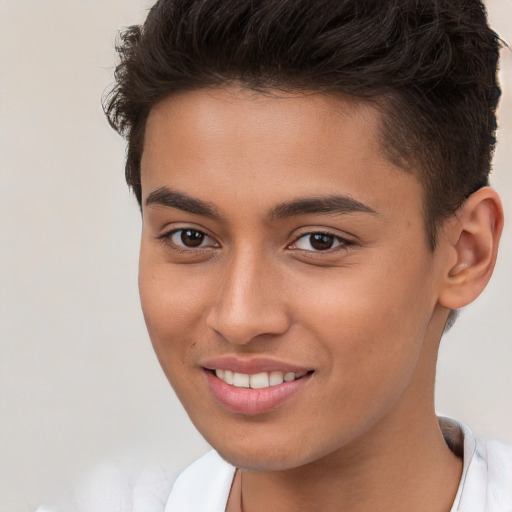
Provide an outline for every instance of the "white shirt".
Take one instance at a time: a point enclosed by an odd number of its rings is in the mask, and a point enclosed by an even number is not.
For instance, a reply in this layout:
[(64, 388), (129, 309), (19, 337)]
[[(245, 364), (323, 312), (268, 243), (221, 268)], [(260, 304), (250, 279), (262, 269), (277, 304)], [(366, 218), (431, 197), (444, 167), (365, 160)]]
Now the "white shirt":
[[(193, 463), (180, 474), (173, 485), (171, 477), (164, 472), (146, 474), (135, 481), (121, 477), (113, 471), (107, 479), (103, 476), (96, 479), (94, 484), (80, 494), (71, 510), (78, 512), (225, 512), (226, 505), (236, 469), (224, 460), (214, 451), (210, 451)], [(512, 447), (497, 441), (477, 439), (468, 427), (451, 419), (439, 418), (440, 425), (447, 443), (455, 452), (463, 455), (463, 470), (457, 493), (450, 512), (512, 512)], [(39, 507), (36, 512), (56, 512), (53, 508)]]
[[(457, 493), (450, 512), (512, 512), (512, 448), (497, 441), (489, 441), (477, 440), (468, 427), (449, 418), (440, 418), (440, 424), (448, 444), (463, 452), (463, 470)], [(234, 475), (235, 468), (223, 460), (215, 451), (211, 451), (189, 466), (177, 479), (167, 502), (164, 512), (225, 512), (226, 505)]]

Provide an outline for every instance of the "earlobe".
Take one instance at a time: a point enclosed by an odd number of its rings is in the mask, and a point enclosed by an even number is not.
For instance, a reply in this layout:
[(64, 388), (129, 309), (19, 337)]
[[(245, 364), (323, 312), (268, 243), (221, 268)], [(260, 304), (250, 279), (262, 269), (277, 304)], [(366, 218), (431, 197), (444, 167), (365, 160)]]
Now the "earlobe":
[(485, 186), (472, 194), (464, 203), (453, 222), (449, 224), (447, 236), (449, 240), (451, 258), (448, 262), (439, 299), (440, 304), (450, 309), (458, 309), (472, 302), (483, 290), (487, 284), (492, 274), (496, 260), (499, 242), (503, 226), (503, 210), (499, 196), (495, 190)]

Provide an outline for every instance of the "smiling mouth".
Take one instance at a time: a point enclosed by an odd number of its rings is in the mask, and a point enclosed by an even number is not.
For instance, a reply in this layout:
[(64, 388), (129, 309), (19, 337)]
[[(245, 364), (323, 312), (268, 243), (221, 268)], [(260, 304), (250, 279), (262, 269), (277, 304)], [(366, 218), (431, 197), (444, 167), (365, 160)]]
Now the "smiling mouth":
[(257, 374), (245, 374), (222, 369), (215, 369), (210, 371), (218, 378), (228, 385), (239, 388), (262, 389), (280, 385), (286, 382), (292, 382), (314, 372), (311, 371), (304, 371), (299, 373), (278, 371), (255, 373)]
[(284, 363), (268, 360), (239, 361), (233, 358), (226, 358), (213, 362), (209, 362), (203, 368), (208, 386), (212, 394), (220, 405), (229, 412), (250, 416), (268, 413), (282, 406), (305, 389), (314, 371)]

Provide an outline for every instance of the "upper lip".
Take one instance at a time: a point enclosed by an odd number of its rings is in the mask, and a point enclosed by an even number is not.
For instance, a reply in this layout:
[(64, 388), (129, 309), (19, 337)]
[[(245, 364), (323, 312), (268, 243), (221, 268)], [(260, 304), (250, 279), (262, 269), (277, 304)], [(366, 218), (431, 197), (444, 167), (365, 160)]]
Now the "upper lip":
[(266, 372), (279, 371), (286, 373), (291, 372), (296, 373), (300, 373), (312, 371), (312, 369), (304, 366), (288, 362), (262, 357), (254, 357), (245, 359), (235, 356), (222, 356), (202, 361), (201, 366), (210, 370), (221, 369), (249, 375)]

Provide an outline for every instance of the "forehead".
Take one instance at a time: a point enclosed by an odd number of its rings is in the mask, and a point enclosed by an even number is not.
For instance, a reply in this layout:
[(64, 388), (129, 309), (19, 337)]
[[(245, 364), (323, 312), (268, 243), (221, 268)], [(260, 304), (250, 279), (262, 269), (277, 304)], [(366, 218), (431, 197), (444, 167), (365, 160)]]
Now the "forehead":
[[(278, 91), (257, 92), (233, 87), (214, 89), (202, 89), (174, 95), (160, 102), (151, 110), (146, 126), (145, 142), (159, 140), (168, 135), (173, 135), (166, 141), (181, 146), (183, 142), (195, 145), (196, 150), (207, 144), (214, 145), (220, 142), (242, 143), (240, 150), (265, 146), (268, 155), (290, 152), (289, 156), (303, 159), (310, 149), (314, 154), (309, 158), (313, 161), (340, 144), (341, 138), (346, 145), (358, 136), (360, 144), (378, 144), (379, 135), (380, 113), (372, 104), (338, 95), (304, 91), (305, 92), (286, 93)], [(161, 129), (166, 126), (170, 128), (173, 123), (180, 129), (165, 133)], [(234, 151), (231, 145), (218, 146), (219, 151)]]
[(332, 193), (342, 193), (376, 206), (393, 200), (378, 183), (390, 186), (392, 181), (416, 195), (421, 195), (421, 189), (416, 178), (391, 162), (385, 153), (381, 139), (381, 113), (372, 103), (336, 95), (310, 92), (282, 93), (273, 91), (264, 93), (225, 87), (221, 89), (203, 89), (184, 93), (167, 98), (153, 108), (147, 121), (144, 150), (141, 163), (143, 198), (162, 185), (189, 191), (193, 189), (205, 199), (231, 197), (235, 186), (238, 197), (248, 193), (253, 197), (259, 195), (262, 202), (285, 200), (298, 196)]

